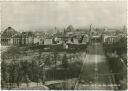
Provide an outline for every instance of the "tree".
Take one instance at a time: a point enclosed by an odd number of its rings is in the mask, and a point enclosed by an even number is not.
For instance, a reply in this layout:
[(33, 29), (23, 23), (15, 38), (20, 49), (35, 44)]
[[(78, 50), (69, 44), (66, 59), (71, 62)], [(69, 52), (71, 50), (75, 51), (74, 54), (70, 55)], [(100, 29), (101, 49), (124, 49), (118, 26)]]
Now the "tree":
[(5, 84), (9, 82), (9, 78), (8, 67), (7, 63), (4, 61), (2, 61), (1, 64), (1, 85), (3, 89), (7, 84)]
[(37, 82), (37, 86), (40, 81), (41, 77), (41, 72), (42, 74), (40, 64), (42, 64), (36, 61), (37, 60), (32, 60), (30, 67), (31, 69), (30, 75), (31, 73), (30, 77), (31, 75), (30, 79), (31, 77), (32, 81)]
[(22, 69), (21, 71), (21, 65), (19, 61), (16, 65), (17, 76), (16, 81), (17, 86), (19, 87), (23, 77), (23, 73), (22, 75), (23, 71)]
[(51, 62), (50, 57), (50, 55), (47, 55), (44, 63), (46, 64), (44, 65), (50, 66)]
[(29, 73), (30, 69), (30, 66), (28, 61), (26, 60), (24, 60), (20, 62), (21, 66), (20, 70), (21, 72), (19, 74), (23, 75), (19, 78), (18, 79), (26, 83), (28, 87), (29, 85), (30, 79), (29, 79), (31, 74)]
[(67, 58), (65, 53), (62, 60), (62, 65), (65, 69), (66, 68), (68, 67), (68, 63)]

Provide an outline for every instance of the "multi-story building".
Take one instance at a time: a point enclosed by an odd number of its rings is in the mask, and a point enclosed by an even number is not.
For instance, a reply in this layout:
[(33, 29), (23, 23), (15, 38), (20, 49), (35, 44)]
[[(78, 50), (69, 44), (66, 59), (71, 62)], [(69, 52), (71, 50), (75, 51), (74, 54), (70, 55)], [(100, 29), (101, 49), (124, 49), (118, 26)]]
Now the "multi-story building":
[(30, 45), (34, 44), (34, 34), (31, 32), (24, 32), (16, 34), (12, 37), (13, 40), (12, 41), (13, 45)]
[(34, 44), (34, 34), (31, 32), (22, 32), (21, 36), (22, 40), (22, 44), (25, 45)]
[(35, 36), (34, 39), (34, 44), (43, 45), (44, 43), (44, 39), (45, 41), (44, 37), (40, 36)]
[(110, 44), (118, 42), (119, 38), (116, 36), (114, 36), (104, 35), (103, 39), (103, 43), (106, 43)]
[(52, 44), (53, 44), (52, 38), (45, 38), (44, 43), (45, 45)]
[(18, 34), (16, 34), (12, 37), (11, 42), (12, 45), (21, 45), (22, 44), (22, 40), (21, 35), (19, 32)]
[(84, 34), (83, 41), (81, 42), (87, 44), (85, 43), (89, 42), (89, 36), (86, 34)]
[(10, 45), (12, 41), (11, 40), (12, 36), (13, 36), (18, 33), (15, 31), (16, 30), (11, 27), (9, 27), (5, 29), (1, 35), (1, 45)]

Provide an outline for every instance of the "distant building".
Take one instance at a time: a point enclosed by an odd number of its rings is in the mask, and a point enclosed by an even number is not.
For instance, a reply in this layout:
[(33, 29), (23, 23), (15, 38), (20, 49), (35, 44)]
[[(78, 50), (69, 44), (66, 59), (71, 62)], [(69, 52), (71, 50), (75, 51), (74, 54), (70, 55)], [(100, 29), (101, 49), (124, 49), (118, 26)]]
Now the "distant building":
[(74, 37), (70, 36), (72, 37), (67, 37), (67, 42), (66, 43), (76, 44), (80, 43), (79, 42), (77, 37)]
[(74, 29), (72, 25), (69, 25), (66, 30), (66, 32), (70, 32), (75, 30)]
[(63, 35), (62, 33), (55, 33), (54, 35), (53, 33), (52, 43), (55, 44), (61, 44), (63, 41), (63, 37), (62, 39)]
[(34, 34), (31, 32), (22, 32), (22, 45), (29, 45), (30, 43), (30, 45), (34, 43)]
[(20, 33), (19, 33), (17, 34), (16, 34), (12, 37), (11, 42), (12, 45), (21, 45), (22, 43), (22, 38)]
[(12, 37), (13, 40), (12, 41), (13, 45), (30, 45), (34, 44), (34, 34), (31, 32), (24, 32), (16, 34)]
[(66, 37), (67, 39), (67, 43), (77, 44), (81, 43), (86, 44), (88, 41), (89, 43), (89, 38), (87, 34), (83, 33), (76, 34), (76, 31), (75, 34), (72, 34)]
[(52, 39), (53, 38), (46, 38), (45, 40), (44, 38), (44, 43), (45, 45), (49, 44), (53, 44)]
[(64, 32), (65, 36), (72, 36), (75, 31), (73, 30), (75, 30), (72, 25), (69, 25), (65, 30), (64, 28)]
[(85, 44), (88, 42), (89, 42), (89, 37), (86, 33), (86, 35), (84, 35), (82, 43)]
[(71, 43), (76, 44), (80, 43), (79, 42), (78, 38), (75, 37), (71, 39)]
[(99, 35), (94, 35), (90, 38), (90, 42), (93, 43), (100, 42), (101, 40), (101, 36)]
[(110, 44), (118, 42), (119, 38), (116, 36), (111, 36), (105, 35), (103, 38), (103, 42), (106, 43)]
[(1, 35), (1, 45), (10, 45), (11, 44), (11, 40), (12, 36), (15, 36), (13, 35), (17, 34), (16, 30), (11, 27), (8, 27), (8, 29), (7, 27)]
[[(68, 37), (67, 43), (74, 43), (74, 38), (69, 38)], [(73, 41), (70, 40), (72, 39)]]
[(35, 36), (34, 39), (34, 44), (43, 45), (44, 43), (44, 37), (40, 36)]
[(79, 43), (77, 38), (74, 38), (74, 44), (78, 44)]

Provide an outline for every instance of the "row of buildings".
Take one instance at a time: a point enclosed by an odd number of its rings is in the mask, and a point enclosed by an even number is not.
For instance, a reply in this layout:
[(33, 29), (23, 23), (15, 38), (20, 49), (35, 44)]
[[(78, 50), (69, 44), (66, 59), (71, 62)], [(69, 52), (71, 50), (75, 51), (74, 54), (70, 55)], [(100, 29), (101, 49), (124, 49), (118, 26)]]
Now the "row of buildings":
[(115, 29), (111, 30), (109, 29), (103, 32), (101, 38), (102, 36), (102, 42), (105, 43), (110, 44), (118, 42), (121, 38), (122, 39), (126, 40), (127, 38), (127, 33), (126, 29), (123, 29), (119, 31), (120, 30), (113, 30)]
[[(79, 29), (77, 29), (75, 30), (72, 25), (69, 25), (63, 32), (61, 31), (62, 32), (57, 31), (56, 33), (52, 33), (48, 34), (50, 33), (38, 32), (22, 32), (20, 33), (16, 31), (16, 30), (11, 27), (9, 27), (3, 31), (3, 33), (1, 35), (1, 44), (4, 45), (30, 45), (39, 44), (37, 45), (53, 44), (70, 43), (78, 44), (82, 43), (86, 44), (84, 43), (91, 42), (96, 41), (96, 42), (100, 41), (101, 42), (110, 44), (113, 43), (118, 42), (120, 38), (125, 37), (126, 39), (127, 35), (128, 34), (121, 32), (123, 33), (118, 33), (114, 31), (113, 33), (112, 30), (110, 30), (104, 29), (106, 30), (99, 33), (92, 28), (92, 27), (91, 25), (89, 31), (79, 31)], [(56, 30), (57, 30), (56, 26), (55, 29)]]
[(9, 28), (5, 29), (1, 35), (1, 45), (13, 45), (11, 44), (15, 45), (26, 44), (27, 43), (28, 44), (32, 44), (33, 40), (34, 34), (30, 32), (24, 32), (20, 33), (16, 31), (16, 30), (11, 27), (7, 27)]
[(60, 44), (64, 42), (69, 43), (76, 43), (76, 44), (80, 43), (84, 43), (88, 42), (88, 37), (89, 36), (85, 35), (74, 34), (72, 30), (73, 29), (70, 25), (66, 30), (67, 31), (54, 33), (50, 35), (51, 34), (42, 33), (26, 32), (22, 32), (20, 33), (16, 31), (16, 30), (11, 27), (9, 27), (3, 31), (3, 33), (1, 35), (1, 44), (4, 45), (32, 45), (36, 44), (40, 45), (47, 44)]

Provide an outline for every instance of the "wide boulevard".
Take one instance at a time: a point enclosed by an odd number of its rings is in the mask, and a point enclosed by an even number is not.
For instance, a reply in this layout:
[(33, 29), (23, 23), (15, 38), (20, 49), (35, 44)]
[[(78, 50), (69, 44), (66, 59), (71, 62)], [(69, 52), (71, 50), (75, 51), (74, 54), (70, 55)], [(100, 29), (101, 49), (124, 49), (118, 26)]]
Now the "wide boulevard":
[(92, 43), (94, 44), (90, 44), (87, 48), (86, 55), (83, 55), (82, 60), (83, 58), (83, 65), (81, 69), (81, 74), (80, 72), (79, 77), (77, 83), (75, 85), (75, 89), (78, 90), (113, 90), (117, 89), (117, 85), (115, 83), (114, 77), (112, 73), (111, 74), (111, 69), (110, 69), (104, 53), (103, 48), (101, 43)]

